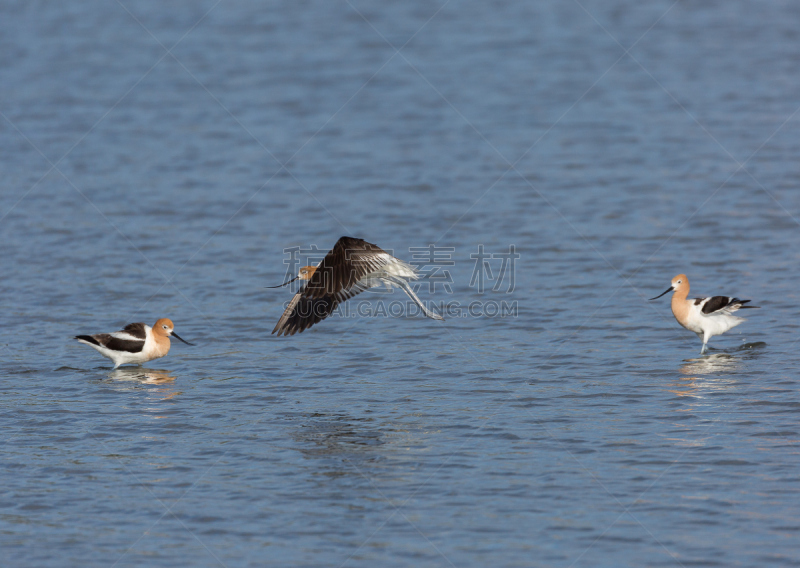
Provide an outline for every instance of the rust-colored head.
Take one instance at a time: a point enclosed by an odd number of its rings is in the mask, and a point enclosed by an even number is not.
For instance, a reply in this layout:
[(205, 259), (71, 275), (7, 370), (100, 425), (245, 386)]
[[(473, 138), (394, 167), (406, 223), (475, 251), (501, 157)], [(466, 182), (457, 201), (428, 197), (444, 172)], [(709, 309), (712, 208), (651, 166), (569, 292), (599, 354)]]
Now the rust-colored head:
[(168, 338), (173, 337), (188, 345), (194, 345), (180, 338), (174, 331), (174, 326), (172, 321), (167, 318), (162, 318), (157, 321), (153, 327), (153, 332), (157, 339), (160, 337)]
[(304, 266), (299, 269), (298, 274), (295, 278), (288, 280), (282, 284), (275, 286), (269, 286), (265, 288), (278, 288), (283, 287), (299, 279), (307, 281), (311, 279), (318, 267), (310, 266)]
[(689, 284), (688, 277), (684, 274), (679, 274), (672, 279), (671, 284), (673, 289), (677, 292), (681, 291), (689, 288)]
[(317, 269), (317, 267), (311, 266), (305, 266), (300, 268), (298, 275), (298, 278), (302, 280), (310, 280), (313, 275)]
[(153, 333), (158, 336), (169, 337), (172, 333), (174, 329), (174, 324), (170, 319), (166, 318), (162, 318), (157, 320), (153, 327)]

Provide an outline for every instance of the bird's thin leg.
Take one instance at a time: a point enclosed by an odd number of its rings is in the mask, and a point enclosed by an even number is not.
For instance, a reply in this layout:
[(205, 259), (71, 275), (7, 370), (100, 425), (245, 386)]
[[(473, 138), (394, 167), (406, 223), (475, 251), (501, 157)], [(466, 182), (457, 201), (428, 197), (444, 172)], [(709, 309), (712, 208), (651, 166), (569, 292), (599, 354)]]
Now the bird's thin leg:
[(402, 289), (407, 295), (422, 311), (426, 317), (437, 320), (443, 320), (444, 318), (432, 312), (426, 308), (424, 304), (414, 293), (411, 288), (404, 279), (388, 276), (384, 278), (394, 283)]

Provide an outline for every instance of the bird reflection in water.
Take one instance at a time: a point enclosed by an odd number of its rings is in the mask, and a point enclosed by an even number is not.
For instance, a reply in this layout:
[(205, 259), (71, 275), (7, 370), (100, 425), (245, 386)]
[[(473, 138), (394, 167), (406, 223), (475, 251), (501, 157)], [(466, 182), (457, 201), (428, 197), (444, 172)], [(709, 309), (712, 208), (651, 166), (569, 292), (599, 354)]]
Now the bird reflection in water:
[(340, 454), (357, 453), (365, 449), (382, 445), (381, 432), (366, 425), (374, 421), (368, 418), (357, 418), (341, 415), (314, 413), (297, 434), (297, 438), (307, 443), (313, 443), (314, 449), (306, 449), (304, 453), (313, 454)]
[[(113, 381), (119, 383), (168, 386), (175, 381), (177, 378), (168, 371), (136, 367), (121, 367), (109, 373), (108, 378)], [(168, 400), (180, 393), (172, 388), (165, 388), (151, 389), (155, 393), (162, 393), (166, 396), (160, 397), (163, 400)]]
[(684, 360), (685, 364), (680, 367), (679, 371), (686, 375), (705, 375), (725, 373), (729, 373), (739, 369), (744, 361), (756, 359), (760, 354), (760, 349), (766, 346), (766, 343), (760, 342), (742, 344), (739, 348), (735, 350), (735, 355), (729, 352), (725, 352), (715, 353), (702, 358), (696, 358)]
[[(684, 364), (678, 370), (683, 376), (678, 381), (670, 386), (669, 391), (679, 396), (686, 396), (700, 398), (708, 392), (729, 389), (736, 381), (723, 375), (739, 369), (741, 362), (741, 358), (725, 353), (717, 353), (703, 357), (684, 360)], [(703, 376), (715, 375), (717, 376), (704, 378)]]
[(354, 476), (361, 477), (363, 471), (373, 471), (384, 455), (381, 449), (395, 433), (386, 431), (379, 426), (373, 418), (359, 418), (342, 414), (314, 413), (303, 417), (303, 424), (293, 437), (299, 445), (298, 449), (305, 457), (318, 462), (318, 474), (327, 478), (334, 478)]
[(725, 353), (717, 353), (705, 357), (685, 360), (683, 365), (679, 369), (682, 374), (689, 375), (706, 375), (732, 371), (738, 368), (740, 360), (738, 357)]

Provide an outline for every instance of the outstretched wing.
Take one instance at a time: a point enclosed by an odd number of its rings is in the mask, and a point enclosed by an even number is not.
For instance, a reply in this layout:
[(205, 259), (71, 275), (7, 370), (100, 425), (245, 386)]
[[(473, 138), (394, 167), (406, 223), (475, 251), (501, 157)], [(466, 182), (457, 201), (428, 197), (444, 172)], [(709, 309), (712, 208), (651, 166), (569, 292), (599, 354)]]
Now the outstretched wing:
[(360, 239), (345, 236), (340, 238), (331, 250), (318, 266), (312, 277), (305, 286), (305, 296), (312, 297), (323, 297), (327, 295), (334, 295), (352, 289), (363, 277), (372, 272), (378, 271), (387, 265), (398, 261), (394, 257), (376, 245), (372, 244)]
[(368, 289), (370, 285), (362, 280), (366, 275), (384, 269), (387, 265), (399, 263), (397, 259), (376, 245), (360, 239), (345, 236), (340, 238), (318, 266), (316, 270), (305, 286), (297, 292), (285, 310), (272, 332), (281, 335), (292, 335), (301, 332), (329, 316), (343, 302)]
[(285, 310), (272, 332), (273, 334), (277, 332), (278, 336), (285, 335), (292, 335), (301, 332), (329, 316), (336, 308), (338, 303), (333, 296), (325, 296), (317, 298), (304, 297), (302, 289), (293, 298)]
[(336, 294), (327, 294), (315, 297), (307, 294), (308, 286), (306, 285), (294, 295), (272, 332), (273, 334), (277, 332), (278, 336), (285, 335), (293, 335), (301, 332), (326, 318), (335, 311), (339, 304), (367, 289), (357, 284), (348, 290), (344, 290)]
[(714, 297), (700, 298), (695, 299), (695, 305), (699, 306), (701, 313), (706, 316), (715, 315), (729, 315), (741, 308), (757, 308), (757, 306), (744, 306), (751, 300), (741, 300), (735, 297), (715, 296)]

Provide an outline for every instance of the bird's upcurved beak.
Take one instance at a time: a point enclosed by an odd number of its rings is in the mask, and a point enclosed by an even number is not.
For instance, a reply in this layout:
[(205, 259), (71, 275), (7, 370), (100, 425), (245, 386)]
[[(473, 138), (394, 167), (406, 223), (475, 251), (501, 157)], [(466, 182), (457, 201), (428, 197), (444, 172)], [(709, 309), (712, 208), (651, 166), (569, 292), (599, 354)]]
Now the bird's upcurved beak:
[(285, 286), (301, 277), (298, 274), (298, 276), (280, 285), (276, 286), (264, 287), (267, 288), (279, 288)]
[(671, 285), (666, 291), (659, 295), (653, 298), (650, 298), (648, 301), (657, 299), (672, 291), (673, 291), (673, 287)]
[(195, 345), (184, 340), (173, 331), (172, 331), (170, 335), (175, 338), (188, 345), (193, 346)]

